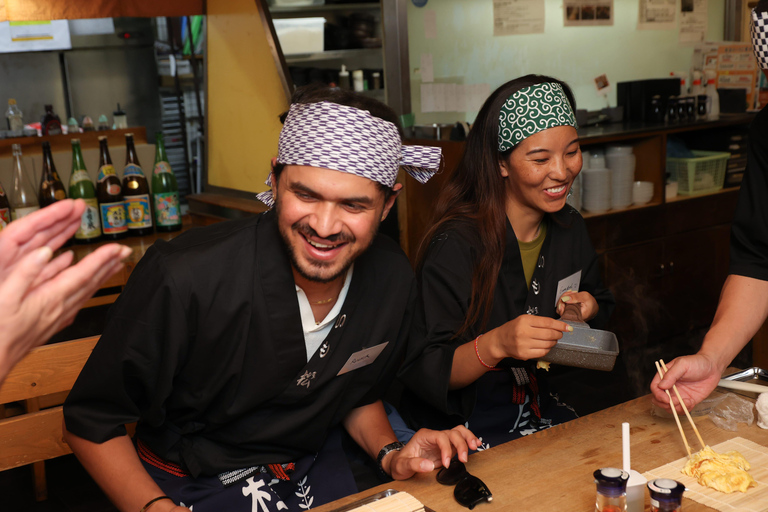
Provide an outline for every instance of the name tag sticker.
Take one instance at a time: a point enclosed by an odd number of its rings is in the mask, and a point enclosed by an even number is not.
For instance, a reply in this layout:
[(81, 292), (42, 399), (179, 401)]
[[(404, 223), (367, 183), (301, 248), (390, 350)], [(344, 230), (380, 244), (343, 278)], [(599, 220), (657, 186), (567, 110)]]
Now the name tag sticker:
[(581, 278), (582, 271), (580, 270), (575, 273), (563, 279), (558, 282), (556, 297), (555, 306), (557, 306), (558, 302), (564, 293), (569, 291), (573, 291), (578, 292)]
[(359, 351), (352, 354), (337, 375), (339, 376), (353, 370), (369, 365), (375, 361), (380, 354), (387, 346), (389, 342), (384, 342), (384, 343), (365, 349)]

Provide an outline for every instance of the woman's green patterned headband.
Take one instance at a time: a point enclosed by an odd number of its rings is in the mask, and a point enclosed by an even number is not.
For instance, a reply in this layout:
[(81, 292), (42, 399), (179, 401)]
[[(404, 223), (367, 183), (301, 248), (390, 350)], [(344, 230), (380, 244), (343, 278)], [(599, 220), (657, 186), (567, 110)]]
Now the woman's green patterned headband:
[(574, 113), (561, 84), (555, 83), (540, 83), (519, 90), (512, 94), (502, 106), (499, 115), (499, 127), (498, 146), (500, 152), (504, 152), (514, 147), (526, 138), (541, 131), (558, 126), (572, 126), (577, 129), (577, 125)]

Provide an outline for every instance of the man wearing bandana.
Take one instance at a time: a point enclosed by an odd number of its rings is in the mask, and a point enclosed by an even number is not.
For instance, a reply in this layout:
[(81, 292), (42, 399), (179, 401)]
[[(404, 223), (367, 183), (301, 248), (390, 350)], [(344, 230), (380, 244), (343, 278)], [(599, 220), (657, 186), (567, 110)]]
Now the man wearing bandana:
[[(465, 427), (444, 432), (422, 430), (406, 445), (397, 442), (380, 401), (401, 359), (415, 301), (415, 284), (408, 260), (393, 241), (377, 234), (378, 224), (388, 215), (401, 186), (394, 183), (400, 166), (424, 183), (440, 165), (440, 149), (402, 146), (394, 112), (378, 102), (346, 91), (313, 88), (298, 91), (285, 120), (270, 181), (273, 190), (258, 196), (274, 209), (256, 217), (192, 230), (167, 243), (159, 241), (144, 255), (110, 314), (106, 329), (65, 404), (65, 438), (82, 463), (121, 511), (158, 512), (189, 509), (197, 512), (303, 510), (358, 491), (342, 448), (342, 428), (392, 478), (403, 479), (448, 463), (454, 453), (465, 461), (469, 448), (477, 448), (477, 440)], [(124, 426), (137, 421), (133, 442)]]
[[(697, 354), (678, 358), (668, 364), (669, 371), (663, 380), (656, 376), (651, 385), (654, 403), (669, 409), (670, 404), (665, 392), (675, 384), (689, 410), (708, 396), (717, 385), (723, 372), (738, 353), (752, 338), (768, 317), (768, 108), (763, 108), (756, 116), (749, 130), (748, 160), (732, 225), (729, 274), (721, 292), (720, 302), (712, 324)], [(768, 76), (768, 0), (761, 0), (751, 13), (751, 33), (754, 52), (761, 70)], [(676, 402), (676, 409), (683, 410)]]

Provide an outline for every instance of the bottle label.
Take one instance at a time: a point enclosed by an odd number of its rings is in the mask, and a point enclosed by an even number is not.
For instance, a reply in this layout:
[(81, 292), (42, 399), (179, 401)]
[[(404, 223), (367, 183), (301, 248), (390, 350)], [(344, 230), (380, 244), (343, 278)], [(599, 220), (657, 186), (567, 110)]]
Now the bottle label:
[(127, 164), (124, 168), (124, 173), (123, 171), (124, 176), (143, 176), (143, 172), (141, 168), (137, 165), (133, 164)]
[(85, 169), (80, 169), (73, 172), (70, 179), (70, 185), (72, 185), (85, 180), (90, 180), (90, 177), (88, 173)]
[(47, 122), (45, 126), (45, 131), (46, 135), (57, 135), (62, 134), (62, 130), (60, 122), (55, 120)]
[(158, 226), (175, 226), (181, 224), (181, 219), (179, 205), (179, 201), (177, 192), (169, 192), (167, 193), (158, 193), (154, 194), (155, 207), (156, 213), (156, 221)]
[(127, 223), (129, 229), (141, 229), (153, 226), (152, 225), (149, 195), (128, 196), (124, 197), (126, 211), (128, 216)]
[(4, 208), (0, 209), (0, 232), (10, 221), (10, 212), (9, 208)]
[(60, 201), (61, 200), (66, 199), (66, 194), (64, 190), (63, 189), (59, 189), (54, 192), (54, 197), (56, 201)]
[(39, 206), (33, 206), (31, 207), (26, 207), (16, 208), (12, 210), (11, 216), (11, 220), (15, 220), (19, 219), (36, 211), (39, 210)]
[(99, 204), (100, 212), (101, 216), (102, 230), (104, 234), (114, 234), (125, 233), (128, 229), (126, 221), (126, 211), (124, 202), (115, 202), (113, 203), (103, 203)]
[(154, 174), (157, 175), (165, 173), (172, 173), (172, 170), (168, 162), (164, 161), (160, 161), (160, 162), (155, 163), (154, 170)]
[(99, 237), (101, 234), (101, 225), (99, 217), (99, 210), (96, 198), (84, 198), (83, 200), (86, 204), (86, 208), (81, 217), (81, 222), (80, 226), (75, 234), (75, 238), (81, 240), (87, 240)]
[(100, 182), (104, 181), (107, 177), (111, 175), (113, 176), (117, 176), (114, 166), (109, 164), (100, 167), (98, 174), (98, 181)]

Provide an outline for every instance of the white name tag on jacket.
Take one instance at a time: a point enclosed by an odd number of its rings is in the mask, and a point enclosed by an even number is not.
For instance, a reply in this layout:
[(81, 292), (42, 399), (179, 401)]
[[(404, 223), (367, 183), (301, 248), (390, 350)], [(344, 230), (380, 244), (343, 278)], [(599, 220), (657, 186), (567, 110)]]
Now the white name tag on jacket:
[(558, 302), (564, 293), (569, 291), (573, 291), (578, 292), (581, 278), (582, 271), (580, 270), (575, 273), (563, 279), (558, 282), (556, 297), (555, 306), (557, 306)]
[(353, 370), (369, 365), (374, 362), (381, 352), (385, 349), (389, 342), (384, 342), (384, 343), (358, 351), (351, 355), (343, 367), (336, 376), (339, 376)]

